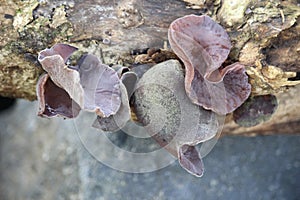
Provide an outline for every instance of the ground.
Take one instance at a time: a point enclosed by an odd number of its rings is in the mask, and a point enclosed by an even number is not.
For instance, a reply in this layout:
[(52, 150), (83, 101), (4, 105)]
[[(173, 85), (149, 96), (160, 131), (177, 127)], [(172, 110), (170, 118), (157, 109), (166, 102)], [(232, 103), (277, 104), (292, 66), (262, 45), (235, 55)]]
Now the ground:
[[(75, 130), (73, 121), (58, 119), (44, 119), (36, 117), (37, 107), (36, 103), (20, 100), (13, 108), (0, 113), (0, 199), (6, 200), (15, 199), (147, 199), (206, 199), (278, 199), (295, 200), (300, 198), (300, 159), (299, 155), (300, 147), (300, 137), (284, 135), (248, 137), (232, 136), (226, 136), (220, 139), (214, 148), (204, 159), (206, 170), (203, 178), (197, 178), (189, 174), (180, 167), (177, 161), (166, 167), (157, 171), (141, 174), (126, 173), (115, 170), (100, 163), (89, 153), (80, 141), (79, 137)], [(124, 145), (135, 147), (129, 138), (116, 137), (111, 139)]]

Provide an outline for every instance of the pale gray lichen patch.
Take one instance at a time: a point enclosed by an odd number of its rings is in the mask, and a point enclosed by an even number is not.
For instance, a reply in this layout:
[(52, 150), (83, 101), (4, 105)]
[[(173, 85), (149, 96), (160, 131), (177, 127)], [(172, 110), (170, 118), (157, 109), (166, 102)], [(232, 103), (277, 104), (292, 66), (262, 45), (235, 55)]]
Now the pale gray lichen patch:
[(30, 23), (33, 19), (32, 11), (33, 13), (33, 11), (38, 5), (39, 4), (37, 0), (27, 0), (25, 1), (18, 1), (18, 9), (15, 16), (14, 15), (14, 20), (13, 25), (15, 29), (19, 30), (23, 29), (23, 27)]
[(251, 1), (252, 0), (243, 0), (237, 1), (227, 0), (223, 0), (221, 8), (217, 15), (222, 24), (229, 26), (239, 26), (243, 24), (245, 20), (244, 16), (247, 8)]
[(52, 24), (51, 22), (50, 27), (55, 28), (56, 28), (61, 25), (65, 23), (68, 23), (67, 16), (66, 18), (65, 6), (62, 6), (55, 8), (52, 19)]
[(143, 24), (144, 23), (144, 19), (142, 14), (139, 10), (138, 1), (134, 0), (122, 0), (119, 4), (117, 10), (117, 14), (119, 22), (126, 28), (137, 27)]

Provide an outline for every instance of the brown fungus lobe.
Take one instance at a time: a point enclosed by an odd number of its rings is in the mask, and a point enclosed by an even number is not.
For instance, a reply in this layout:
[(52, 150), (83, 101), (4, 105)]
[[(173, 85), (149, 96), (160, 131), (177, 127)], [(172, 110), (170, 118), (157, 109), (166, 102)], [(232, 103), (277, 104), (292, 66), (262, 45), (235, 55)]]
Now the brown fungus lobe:
[(118, 65), (111, 66), (117, 73), (122, 82), (125, 86), (127, 91), (128, 97), (128, 99), (130, 99), (134, 91), (139, 78), (135, 71), (131, 70), (130, 68)]
[(134, 92), (136, 88), (136, 85), (138, 81), (138, 78), (136, 73), (132, 71), (129, 71), (125, 73), (121, 76), (121, 80), (124, 85), (125, 85), (128, 96), (128, 99), (130, 99), (130, 98)]
[[(83, 89), (80, 84), (80, 77), (78, 71), (68, 68), (65, 63), (69, 57), (73, 52), (77, 50), (77, 48), (71, 46), (66, 44), (55, 44), (52, 48), (41, 51), (38, 56), (38, 60), (41, 64), (43, 68), (48, 74), (52, 81), (59, 87), (64, 89), (70, 96), (75, 102), (79, 104), (81, 108), (84, 108), (84, 101), (83, 99), (84, 93)], [(65, 53), (65, 51), (69, 53)]]
[(43, 74), (39, 79), (38, 83), (37, 84), (37, 96), (39, 104), (39, 108), (38, 115), (42, 117), (55, 117), (59, 116), (67, 118), (72, 118), (77, 117), (80, 111), (81, 110), (79, 105), (71, 99), (67, 92), (61, 88), (55, 85), (51, 79), (50, 79), (48, 74)]
[(226, 114), (232, 112), (246, 100), (250, 94), (251, 88), (243, 65), (238, 63), (233, 64), (222, 68), (221, 66), (228, 56), (231, 48), (230, 40), (226, 32), (222, 27), (207, 16), (189, 15), (178, 19), (171, 23), (168, 33), (168, 36), (171, 47), (178, 57), (183, 61), (186, 70), (185, 81), (185, 89), (192, 102), (205, 108), (220, 114)]
[(97, 116), (97, 118), (92, 125), (92, 127), (99, 129), (105, 132), (115, 132), (124, 127), (126, 124), (130, 119), (130, 112), (129, 99), (127, 93), (126, 88), (123, 83), (120, 83), (121, 95), (121, 105), (119, 109), (116, 114), (112, 115), (108, 117), (103, 117)]
[(71, 98), (73, 100), (83, 109), (91, 112), (95, 112), (102, 117), (108, 117), (114, 114), (119, 110), (121, 103), (120, 81), (116, 72), (108, 66), (101, 63), (99, 59), (92, 55), (87, 55), (82, 58), (78, 67), (68, 67), (65, 63), (69, 57), (77, 48), (71, 46), (66, 44), (55, 44), (52, 48), (43, 50), (39, 54), (38, 59), (45, 71), (47, 71), (49, 76), (54, 84), (66, 91)]
[(84, 91), (84, 108), (89, 111), (96, 112), (99, 116), (104, 117), (108, 117), (115, 114), (119, 109), (121, 104), (121, 100), (120, 81), (116, 71), (106, 65), (102, 64), (96, 56), (88, 54), (81, 59), (84, 59), (80, 62), (79, 69), (80, 79), (80, 83)]
[(129, 68), (117, 65), (112, 67), (117, 73), (120, 79), (121, 101), (121, 105), (119, 109), (115, 115), (112, 115), (108, 117), (103, 117), (97, 116), (97, 118), (92, 125), (92, 127), (99, 129), (105, 132), (115, 132), (119, 130), (124, 127), (131, 118), (131, 113), (129, 103), (131, 97), (135, 89), (136, 85), (138, 81), (138, 78), (135, 72), (131, 71), (130, 70)]
[(235, 122), (241, 126), (246, 127), (256, 126), (257, 125), (266, 121), (268, 121), (275, 112), (277, 108), (278, 104), (276, 96), (272, 95), (260, 95), (258, 96), (250, 97), (250, 98), (246, 100), (244, 104), (233, 112), (233, 118)]

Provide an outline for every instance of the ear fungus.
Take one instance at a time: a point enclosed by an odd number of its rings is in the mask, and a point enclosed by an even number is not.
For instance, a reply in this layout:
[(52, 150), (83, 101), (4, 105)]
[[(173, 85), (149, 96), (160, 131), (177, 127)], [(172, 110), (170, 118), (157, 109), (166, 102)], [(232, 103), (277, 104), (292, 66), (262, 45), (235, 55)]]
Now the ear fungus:
[(130, 119), (130, 113), (129, 100), (126, 89), (125, 85), (122, 83), (120, 83), (121, 95), (121, 105), (119, 109), (115, 115), (111, 115), (111, 116), (103, 118), (104, 117), (97, 116), (97, 118), (94, 122), (92, 126), (93, 127), (101, 130), (105, 132), (115, 132), (117, 131), (126, 125), (126, 124)]
[(136, 76), (135, 72), (129, 70), (129, 68), (121, 66), (113, 66), (113, 68), (117, 73), (120, 79), (121, 101), (121, 105), (119, 109), (116, 114), (105, 118), (98, 116), (97, 117), (92, 126), (105, 132), (113, 132), (117, 131), (125, 126), (128, 121), (130, 120), (131, 116), (129, 101), (135, 89), (138, 79), (137, 74)]
[(195, 175), (196, 176), (200, 177), (202, 176), (204, 172), (204, 168), (202, 160), (200, 156), (200, 155), (195, 147), (196, 146), (183, 145), (183, 146), (179, 148), (178, 157), (179, 162), (181, 166), (189, 172)]
[(120, 81), (116, 71), (106, 65), (102, 64), (96, 56), (89, 54), (82, 58), (79, 66), (80, 82), (84, 92), (84, 109), (88, 111), (95, 112), (101, 117), (108, 117), (115, 114), (119, 109), (121, 104), (121, 100)]
[[(56, 85), (61, 88), (65, 90), (76, 103), (80, 105), (81, 108), (84, 108), (83, 94), (84, 92), (80, 84), (80, 76), (78, 71), (68, 68), (65, 63), (72, 53), (77, 50), (76, 48), (66, 44), (55, 44), (52, 48), (41, 51), (38, 56), (38, 60), (41, 64), (43, 69), (47, 72), (49, 76), (54, 83)], [(67, 53), (63, 52), (66, 51)]]
[(39, 108), (38, 115), (44, 117), (55, 117), (59, 116), (67, 118), (73, 118), (77, 116), (81, 110), (79, 105), (71, 99), (69, 95), (66, 91), (59, 87), (55, 85), (51, 79), (50, 79), (48, 74), (43, 74), (39, 79), (37, 86), (37, 96), (39, 104)]
[(250, 94), (251, 88), (243, 65), (238, 63), (233, 64), (222, 68), (221, 65), (226, 59), (229, 54), (231, 47), (230, 40), (227, 34), (223, 28), (209, 17), (204, 15), (204, 16), (189, 15), (178, 19), (171, 23), (168, 33), (168, 36), (171, 47), (177, 56), (183, 61), (186, 70), (185, 81), (185, 89), (192, 102), (205, 108), (213, 111), (219, 114), (226, 114), (232, 112), (246, 100)]
[(39, 61), (44, 59), (45, 57), (49, 56), (58, 55), (63, 59), (64, 63), (68, 60), (68, 59), (74, 52), (78, 50), (77, 48), (67, 44), (57, 43), (59, 44), (56, 44), (52, 47), (50, 49), (46, 49), (40, 52), (38, 57)]
[(66, 91), (70, 98), (76, 102), (82, 109), (92, 112), (96, 112), (96, 114), (102, 117), (108, 117), (116, 113), (120, 107), (121, 103), (120, 81), (116, 72), (108, 66), (101, 63), (99, 59), (92, 55), (87, 55), (82, 58), (78, 67), (67, 67), (65, 63), (72, 53), (77, 50), (77, 48), (64, 44), (55, 44), (52, 48), (43, 50), (39, 54), (38, 59), (42, 66), (56, 86)]
[(125, 73), (121, 76), (121, 80), (124, 85), (126, 88), (127, 93), (128, 95), (129, 100), (130, 98), (133, 94), (136, 88), (136, 85), (138, 81), (138, 77), (137, 76), (134, 72), (130, 71), (129, 71)]
[(137, 83), (139, 79), (139, 78), (135, 71), (131, 70), (127, 67), (122, 66), (118, 65), (111, 66), (117, 73), (122, 82), (125, 85), (127, 92), (129, 100), (135, 89)]
[(248, 98), (246, 102), (240, 107), (233, 112), (233, 118), (235, 122), (239, 125), (244, 127), (248, 127), (255, 126), (259, 124), (269, 120), (276, 111), (278, 104), (276, 96), (272, 95), (259, 95), (261, 96), (256, 96)]

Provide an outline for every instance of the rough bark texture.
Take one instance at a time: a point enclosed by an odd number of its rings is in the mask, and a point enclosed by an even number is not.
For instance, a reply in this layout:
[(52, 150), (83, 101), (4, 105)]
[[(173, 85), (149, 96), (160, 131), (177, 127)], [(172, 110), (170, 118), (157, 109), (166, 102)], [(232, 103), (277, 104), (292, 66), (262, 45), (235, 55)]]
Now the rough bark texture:
[[(299, 80), (300, 68), (299, 64), (300, 52), (300, 10), (299, 3), (295, 0), (281, 1), (277, 0), (273, 1), (244, 0), (240, 1), (222, 0), (213, 1), (209, 0), (113, 0), (73, 0), (69, 1), (55, 0), (42, 1), (34, 0), (19, 1), (15, 0), (0, 0), (0, 95), (31, 100), (36, 99), (35, 86), (39, 76), (43, 72), (37, 61), (37, 53), (42, 50), (56, 43), (68, 43), (81, 49), (74, 57), (78, 56), (85, 52), (93, 53), (102, 58), (103, 62), (107, 64), (122, 64), (128, 66), (135, 62), (159, 62), (175, 56), (168, 50), (167, 31), (169, 25), (174, 19), (189, 14), (207, 14), (225, 27), (230, 36), (233, 46), (227, 63), (238, 61), (247, 65), (247, 70), (252, 88), (252, 96), (258, 95), (275, 94), (279, 103), (277, 110), (270, 120), (255, 127), (243, 128), (234, 123), (230, 115), (224, 128), (224, 133), (233, 134), (244, 134), (299, 133), (300, 127), (300, 115), (298, 111), (300, 107), (300, 91)], [(160, 48), (165, 50), (151, 56), (144, 54), (147, 48)]]

